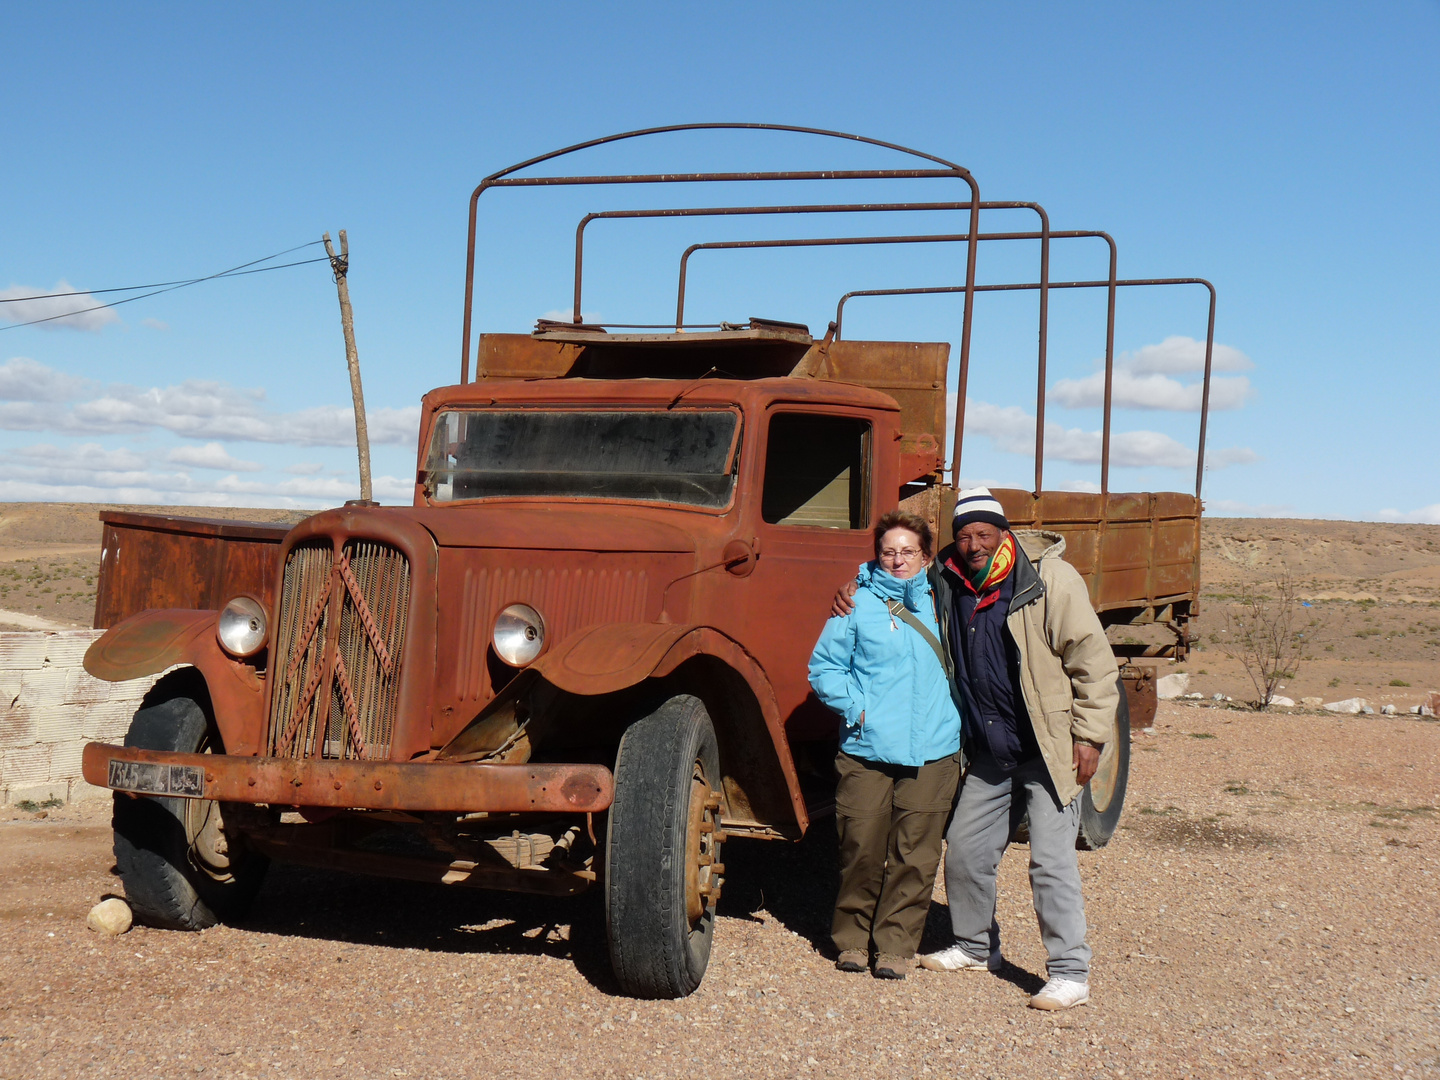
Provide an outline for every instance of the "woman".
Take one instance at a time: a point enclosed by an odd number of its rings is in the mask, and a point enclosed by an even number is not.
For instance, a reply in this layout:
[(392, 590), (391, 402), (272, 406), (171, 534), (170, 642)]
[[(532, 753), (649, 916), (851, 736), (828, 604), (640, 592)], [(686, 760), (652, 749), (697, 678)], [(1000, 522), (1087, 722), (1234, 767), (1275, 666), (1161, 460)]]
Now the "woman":
[(895, 511), (883, 516), (874, 531), (875, 560), (860, 567), (853, 612), (829, 618), (814, 649), (809, 668), (810, 683), (820, 700), (844, 719), (838, 768), (837, 821), (840, 843), (840, 886), (831, 929), (841, 972), (865, 971), (874, 945), (876, 978), (904, 979), (910, 969), (923, 930), (941, 850), (943, 827), (958, 785), (961, 715), (951, 676), (951, 664), (939, 642), (937, 615), (926, 570), (933, 558), (933, 535), (928, 523), (916, 515)]

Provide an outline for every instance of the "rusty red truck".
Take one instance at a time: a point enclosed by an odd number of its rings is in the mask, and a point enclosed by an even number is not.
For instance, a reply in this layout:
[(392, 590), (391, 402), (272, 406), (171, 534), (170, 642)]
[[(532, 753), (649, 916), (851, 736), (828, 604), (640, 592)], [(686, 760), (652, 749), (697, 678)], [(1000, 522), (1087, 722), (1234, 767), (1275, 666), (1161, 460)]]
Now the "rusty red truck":
[[(113, 681), (163, 673), (137, 713), (124, 745), (89, 744), (83, 757), (86, 780), (115, 790), (115, 854), (129, 900), (147, 922), (190, 929), (243, 916), (271, 859), (442, 883), (560, 895), (599, 887), (617, 983), (630, 995), (673, 998), (693, 991), (705, 973), (724, 876), (723, 846), (732, 839), (794, 840), (833, 809), (837, 721), (810, 693), (805, 664), (836, 589), (869, 555), (873, 522), (901, 502), (946, 530), (961, 451), (970, 326), (982, 212), (992, 205), (1035, 208), (1042, 247), (1055, 237), (1037, 204), (985, 204), (970, 172), (943, 159), (877, 143), (913, 159), (906, 169), (844, 171), (846, 179), (947, 178), (963, 184), (965, 281), (917, 291), (966, 293), (952, 453), (945, 463), (949, 343), (845, 340), (842, 310), (822, 337), (797, 324), (754, 318), (705, 328), (683, 323), (661, 329), (587, 325), (580, 319), (581, 247), (577, 238), (575, 319), (470, 339), (479, 197), (504, 186), (828, 179), (842, 172), (532, 177), (531, 166), (591, 146), (592, 141), (493, 174), (472, 195), (461, 380), (424, 397), (412, 506), (344, 505), (288, 527), (107, 512), (95, 625), (109, 628), (85, 657), (91, 674)], [(1061, 533), (1105, 623), (1168, 625), (1174, 640), (1116, 651), (1182, 656), (1198, 597), (1199, 492), (1191, 493), (1112, 493), (1087, 493), (1042, 491), (1038, 451), (1035, 489), (997, 491), (1013, 524)], [(1120, 728), (1085, 796), (1082, 844), (1108, 840), (1125, 801), (1129, 723), (1154, 714), (1153, 668), (1127, 662)], [(649, 215), (862, 212), (870, 203), (767, 207), (656, 207)], [(1012, 287), (1108, 289), (1128, 286), (1196, 283), (1196, 279), (1119, 280), (1113, 258), (1107, 280), (1049, 283), (1043, 274)]]

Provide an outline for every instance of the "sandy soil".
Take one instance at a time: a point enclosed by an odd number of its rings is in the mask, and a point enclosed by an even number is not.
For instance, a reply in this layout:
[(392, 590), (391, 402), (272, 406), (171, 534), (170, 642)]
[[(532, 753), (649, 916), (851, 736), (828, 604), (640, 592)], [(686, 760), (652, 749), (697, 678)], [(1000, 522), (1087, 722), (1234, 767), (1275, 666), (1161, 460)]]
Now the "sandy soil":
[[(1029, 907), (1023, 847), (1002, 863), (1000, 911), (1007, 965), (996, 975), (918, 973), (899, 985), (836, 972), (822, 950), (834, 880), (833, 830), (824, 822), (799, 846), (733, 842), (713, 961), (702, 988), (683, 1002), (641, 1002), (615, 996), (596, 896), (553, 902), (275, 867), (247, 924), (190, 934), (140, 928), (112, 940), (84, 928), (88, 907), (114, 889), (105, 807), (10, 815), (0, 831), (0, 1076), (447, 1077), (500, 1073), (522, 1077), (975, 1076), (979, 1077), (1440, 1076), (1440, 929), (1433, 915), (1440, 855), (1440, 724), (1417, 720), (1260, 716), (1165, 703), (1154, 734), (1136, 739), (1128, 814), (1109, 848), (1081, 856), (1095, 958), (1092, 1005), (1053, 1015), (1026, 1010), (1026, 997), (1043, 983), (1043, 955)], [(943, 890), (932, 908), (928, 943), (939, 942), (944, 924)]]

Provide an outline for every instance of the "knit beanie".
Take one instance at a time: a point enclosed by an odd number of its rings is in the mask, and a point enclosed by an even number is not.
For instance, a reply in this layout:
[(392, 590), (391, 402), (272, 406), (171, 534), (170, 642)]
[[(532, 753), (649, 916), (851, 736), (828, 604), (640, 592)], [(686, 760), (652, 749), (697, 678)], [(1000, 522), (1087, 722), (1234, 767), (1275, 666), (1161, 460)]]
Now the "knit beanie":
[(978, 522), (990, 524), (1002, 530), (1008, 530), (1010, 526), (1001, 505), (986, 487), (978, 487), (961, 491), (954, 509), (953, 529), (956, 534), (967, 525)]

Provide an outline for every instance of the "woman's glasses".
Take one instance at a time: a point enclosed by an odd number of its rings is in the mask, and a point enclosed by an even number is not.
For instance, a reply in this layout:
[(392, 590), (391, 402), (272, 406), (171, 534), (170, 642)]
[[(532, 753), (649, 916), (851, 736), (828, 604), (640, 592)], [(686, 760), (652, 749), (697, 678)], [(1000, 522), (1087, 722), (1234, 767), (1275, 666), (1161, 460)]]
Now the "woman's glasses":
[(883, 549), (880, 553), (880, 559), (885, 562), (912, 561), (922, 555), (921, 551), (917, 549), (908, 547), (900, 549)]

